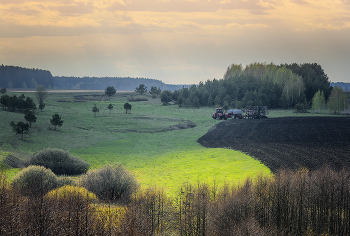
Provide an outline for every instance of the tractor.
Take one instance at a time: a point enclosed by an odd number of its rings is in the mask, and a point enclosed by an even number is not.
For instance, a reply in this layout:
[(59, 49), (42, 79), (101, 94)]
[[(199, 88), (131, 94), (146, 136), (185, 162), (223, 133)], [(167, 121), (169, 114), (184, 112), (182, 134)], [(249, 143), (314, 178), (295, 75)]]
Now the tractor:
[(218, 119), (216, 118), (221, 119), (225, 119), (226, 121), (227, 117), (227, 114), (224, 113), (222, 108), (215, 108), (215, 111), (212, 116), (213, 119)]

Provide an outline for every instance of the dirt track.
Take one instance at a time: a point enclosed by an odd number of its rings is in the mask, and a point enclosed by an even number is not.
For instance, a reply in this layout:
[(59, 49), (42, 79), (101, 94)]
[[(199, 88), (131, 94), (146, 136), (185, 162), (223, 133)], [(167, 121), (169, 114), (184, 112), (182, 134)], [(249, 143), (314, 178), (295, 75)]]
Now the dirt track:
[(290, 117), (281, 118), (257, 119), (228, 120), (220, 122), (211, 130), (197, 141), (205, 147), (214, 148), (219, 147), (232, 149), (241, 151), (259, 160), (270, 168), (274, 172), (280, 168), (287, 169), (293, 169), (305, 167), (311, 170), (317, 169), (321, 166), (326, 164), (338, 171), (344, 167), (350, 168), (350, 118), (332, 117), (302, 117), (298, 118)]

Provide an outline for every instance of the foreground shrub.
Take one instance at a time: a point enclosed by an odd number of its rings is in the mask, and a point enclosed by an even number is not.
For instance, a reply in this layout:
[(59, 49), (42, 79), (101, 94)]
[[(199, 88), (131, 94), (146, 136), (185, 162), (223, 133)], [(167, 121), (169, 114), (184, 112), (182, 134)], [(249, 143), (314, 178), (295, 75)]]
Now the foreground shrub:
[(98, 196), (99, 199), (109, 201), (120, 201), (125, 202), (129, 201), (130, 197), (132, 193), (138, 186), (136, 178), (128, 171), (122, 165), (118, 164), (113, 166), (109, 165), (97, 170), (90, 170), (87, 174), (82, 177), (81, 181), (81, 185)]
[(85, 200), (92, 201), (98, 200), (95, 194), (91, 192), (89, 192), (86, 188), (82, 187), (73, 186), (65, 185), (65, 186), (58, 188), (55, 189), (46, 194), (45, 198), (53, 198), (57, 199), (66, 200), (74, 198), (81, 198)]
[(14, 178), (12, 182), (13, 188), (19, 191), (25, 195), (37, 196), (41, 196), (45, 194), (58, 186), (58, 181), (56, 175), (50, 170), (42, 166), (29, 166), (17, 174)]
[(77, 175), (85, 173), (89, 168), (89, 164), (83, 160), (77, 157), (72, 155), (67, 151), (61, 149), (47, 148), (40, 151), (33, 156), (30, 161), (32, 165), (40, 165), (50, 169), (57, 175)]
[(73, 178), (66, 176), (59, 176), (58, 178), (57, 176), (58, 185), (59, 187), (67, 185), (74, 186), (76, 186), (77, 185), (75, 180)]

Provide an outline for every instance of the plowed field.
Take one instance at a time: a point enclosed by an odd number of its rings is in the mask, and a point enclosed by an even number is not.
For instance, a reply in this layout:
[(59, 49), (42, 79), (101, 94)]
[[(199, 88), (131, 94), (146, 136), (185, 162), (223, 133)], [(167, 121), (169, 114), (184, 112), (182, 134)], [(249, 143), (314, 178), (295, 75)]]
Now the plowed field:
[(285, 117), (281, 118), (255, 119), (230, 120), (223, 121), (214, 126), (214, 127), (197, 141), (204, 146), (210, 148), (228, 148), (241, 151), (259, 160), (267, 166), (274, 172), (280, 169), (295, 169), (303, 167), (313, 170), (318, 168), (324, 165), (328, 165), (336, 170), (340, 170), (345, 167), (350, 169), (350, 118), (338, 117)]

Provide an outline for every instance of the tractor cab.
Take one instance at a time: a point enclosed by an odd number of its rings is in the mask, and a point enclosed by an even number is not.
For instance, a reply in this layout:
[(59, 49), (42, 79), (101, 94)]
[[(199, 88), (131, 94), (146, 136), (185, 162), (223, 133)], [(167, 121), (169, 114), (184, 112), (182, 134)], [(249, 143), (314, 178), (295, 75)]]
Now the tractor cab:
[(226, 114), (225, 115), (222, 108), (215, 108), (215, 111), (212, 116), (213, 119), (218, 119), (216, 118), (221, 119), (227, 119)]

